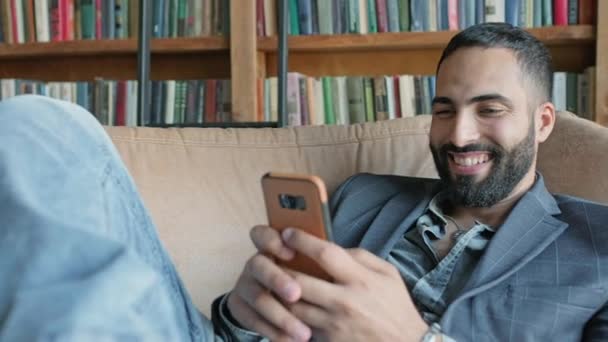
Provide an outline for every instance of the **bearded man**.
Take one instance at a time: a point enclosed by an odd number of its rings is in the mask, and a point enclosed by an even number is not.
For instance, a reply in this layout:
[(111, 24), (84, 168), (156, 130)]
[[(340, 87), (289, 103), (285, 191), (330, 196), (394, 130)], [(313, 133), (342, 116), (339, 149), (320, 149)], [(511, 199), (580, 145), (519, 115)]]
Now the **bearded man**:
[[(333, 194), (332, 207), (335, 244), (321, 241), (294, 228), (281, 236), (269, 227), (254, 227), (252, 238), (259, 251), (249, 262), (232, 292), (216, 301), (216, 317), (225, 334), (241, 340), (255, 340), (252, 330), (274, 339), (350, 341), (415, 341), (419, 340), (498, 341), (571, 341), (608, 339), (608, 230), (608, 207), (580, 199), (550, 194), (536, 168), (537, 147), (549, 137), (555, 123), (555, 106), (551, 103), (552, 71), (550, 54), (541, 42), (525, 31), (507, 24), (488, 23), (470, 27), (455, 36), (444, 51), (438, 65), (430, 140), (430, 147), (440, 180), (361, 174), (350, 178)], [(271, 258), (290, 259), (295, 251), (312, 257), (336, 280), (332, 283), (278, 267)]]

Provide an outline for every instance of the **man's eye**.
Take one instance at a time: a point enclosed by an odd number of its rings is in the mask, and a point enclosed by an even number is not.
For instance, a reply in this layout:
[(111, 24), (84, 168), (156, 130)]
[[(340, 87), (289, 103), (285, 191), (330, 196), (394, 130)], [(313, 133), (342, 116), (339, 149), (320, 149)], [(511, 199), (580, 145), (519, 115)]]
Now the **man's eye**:
[(433, 115), (440, 116), (446, 116), (452, 113), (452, 111), (450, 110), (438, 110), (434, 112)]
[(480, 114), (489, 115), (496, 115), (502, 112), (502, 110), (501, 109), (489, 108), (485, 108), (480, 110), (479, 111)]

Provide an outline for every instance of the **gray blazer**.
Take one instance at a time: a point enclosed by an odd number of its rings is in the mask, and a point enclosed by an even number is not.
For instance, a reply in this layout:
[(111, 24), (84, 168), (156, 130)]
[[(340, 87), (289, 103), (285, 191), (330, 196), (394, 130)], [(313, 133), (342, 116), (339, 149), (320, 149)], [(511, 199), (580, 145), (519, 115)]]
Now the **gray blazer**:
[[(539, 174), (532, 189), (522, 197), (492, 239), (461, 294), (451, 303), (440, 321), (443, 330), (458, 341), (608, 341), (608, 207), (574, 197), (549, 194)], [(333, 218), (334, 240), (346, 248), (362, 247), (385, 259), (396, 242), (415, 223), (439, 188), (437, 180), (391, 176), (361, 174), (352, 177), (340, 186), (333, 196), (331, 205)]]

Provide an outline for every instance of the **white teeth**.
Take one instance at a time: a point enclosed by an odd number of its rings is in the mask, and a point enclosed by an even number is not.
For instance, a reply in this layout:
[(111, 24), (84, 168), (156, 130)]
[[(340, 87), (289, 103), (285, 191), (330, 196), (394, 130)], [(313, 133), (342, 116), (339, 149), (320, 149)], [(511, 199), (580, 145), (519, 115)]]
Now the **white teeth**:
[(454, 156), (454, 161), (459, 165), (466, 166), (470, 166), (479, 164), (487, 162), (489, 159), (488, 155), (482, 155), (480, 156), (463, 158)]

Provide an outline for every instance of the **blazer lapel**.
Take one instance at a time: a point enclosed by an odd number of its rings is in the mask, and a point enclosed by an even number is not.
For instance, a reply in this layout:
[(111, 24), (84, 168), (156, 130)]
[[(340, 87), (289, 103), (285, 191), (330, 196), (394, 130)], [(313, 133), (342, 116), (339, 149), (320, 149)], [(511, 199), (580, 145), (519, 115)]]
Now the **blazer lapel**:
[(567, 228), (567, 224), (553, 217), (561, 212), (553, 197), (546, 189), (542, 177), (537, 173), (538, 178), (532, 189), (526, 193), (513, 209), (505, 222), (498, 230), (492, 239), (465, 287), (459, 299), (471, 296), (492, 286), (506, 279), (545, 249), (551, 243)]
[(438, 189), (438, 182), (425, 182), (420, 189), (405, 191), (401, 191), (388, 201), (371, 224), (368, 230), (370, 233), (365, 235), (361, 242), (360, 246), (382, 258), (386, 258), (396, 242), (414, 223), (423, 213), (432, 198)]

